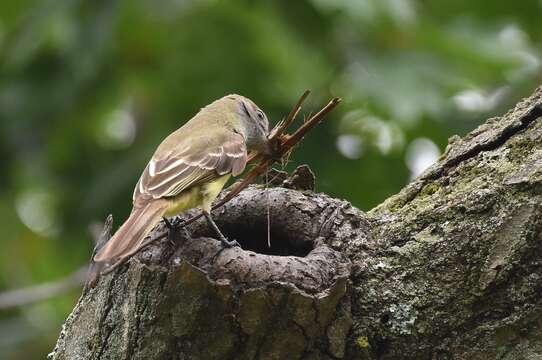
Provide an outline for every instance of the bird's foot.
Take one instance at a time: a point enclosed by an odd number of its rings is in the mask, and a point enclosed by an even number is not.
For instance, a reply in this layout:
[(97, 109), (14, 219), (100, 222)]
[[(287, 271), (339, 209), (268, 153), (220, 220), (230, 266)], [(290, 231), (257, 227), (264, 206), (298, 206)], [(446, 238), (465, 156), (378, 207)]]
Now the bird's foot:
[(220, 240), (221, 244), (226, 248), (237, 247), (241, 247), (239, 243), (235, 240), (228, 240), (226, 237), (222, 236), (221, 235)]
[(179, 229), (183, 229), (183, 223), (180, 219), (176, 218), (175, 217), (172, 221), (168, 220), (165, 216), (163, 218), (165, 225), (168, 229), (168, 240), (172, 246), (175, 246), (175, 237), (176, 233)]
[(221, 255), (224, 250), (234, 247), (238, 247), (241, 248), (239, 243), (235, 240), (229, 240), (221, 233), (220, 233), (216, 235), (218, 235), (220, 242), (222, 245), (212, 258), (212, 262), (213, 262)]
[(203, 211), (203, 213), (209, 225), (214, 231), (218, 237), (220, 241), (223, 246), (223, 249), (228, 248), (235, 247), (240, 247), (240, 245), (237, 241), (233, 240), (228, 240), (222, 233), (207, 211)]

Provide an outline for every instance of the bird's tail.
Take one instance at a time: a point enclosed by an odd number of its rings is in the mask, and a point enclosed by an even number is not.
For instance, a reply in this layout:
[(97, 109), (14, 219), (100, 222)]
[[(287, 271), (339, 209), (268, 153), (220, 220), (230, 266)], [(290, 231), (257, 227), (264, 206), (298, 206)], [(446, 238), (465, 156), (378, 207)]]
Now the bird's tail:
[(112, 265), (137, 252), (143, 244), (145, 238), (157, 224), (163, 215), (168, 206), (168, 201), (164, 199), (149, 202), (148, 204), (133, 209), (129, 217), (116, 232), (96, 254), (93, 259), (96, 263), (100, 263), (106, 266)]

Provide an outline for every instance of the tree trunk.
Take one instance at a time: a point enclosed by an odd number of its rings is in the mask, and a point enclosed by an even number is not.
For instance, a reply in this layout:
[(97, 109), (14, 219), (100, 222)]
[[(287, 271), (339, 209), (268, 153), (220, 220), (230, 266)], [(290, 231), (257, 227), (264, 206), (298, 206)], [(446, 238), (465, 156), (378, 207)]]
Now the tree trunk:
[[(276, 187), (266, 190), (257, 186), (250, 187), (213, 215), (228, 237), (238, 239), (243, 248), (222, 249), (202, 221), (189, 226), (189, 235), (180, 230), (174, 244), (163, 238), (85, 292), (64, 325), (51, 359), (534, 359), (542, 359), (542, 120), (542, 87), (501, 118), (493, 118), (462, 139), (454, 136), (440, 161), (396, 195), (366, 214), (346, 202), (309, 191)], [(311, 182), (303, 172), (284, 182), (291, 188)], [(271, 249), (267, 247), (267, 210), (270, 214)]]

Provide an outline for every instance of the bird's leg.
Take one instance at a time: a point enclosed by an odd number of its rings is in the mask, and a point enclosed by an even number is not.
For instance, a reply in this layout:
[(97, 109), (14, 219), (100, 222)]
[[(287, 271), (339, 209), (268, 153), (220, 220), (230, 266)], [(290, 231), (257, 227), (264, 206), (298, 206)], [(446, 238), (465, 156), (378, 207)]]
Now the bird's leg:
[(175, 244), (175, 235), (180, 229), (182, 232), (182, 238), (185, 240), (189, 238), (190, 238), (190, 234), (187, 229), (184, 225), (184, 221), (179, 218), (175, 218), (174, 217), (172, 221), (169, 221), (166, 217), (162, 217), (163, 220), (165, 224), (168, 229), (168, 239), (172, 246), (176, 245)]
[(208, 223), (215, 232), (223, 245), (225, 247), (229, 248), (235, 246), (239, 246), (240, 248), (240, 244), (237, 241), (233, 240), (229, 241), (222, 233), (216, 224), (213, 220), (209, 212), (205, 211), (203, 211), (203, 213)]
[(165, 224), (168, 229), (168, 239), (171, 245), (174, 246), (175, 244), (175, 234), (178, 224), (178, 222), (174, 220), (173, 223), (169, 221), (166, 217), (162, 217), (163, 220)]

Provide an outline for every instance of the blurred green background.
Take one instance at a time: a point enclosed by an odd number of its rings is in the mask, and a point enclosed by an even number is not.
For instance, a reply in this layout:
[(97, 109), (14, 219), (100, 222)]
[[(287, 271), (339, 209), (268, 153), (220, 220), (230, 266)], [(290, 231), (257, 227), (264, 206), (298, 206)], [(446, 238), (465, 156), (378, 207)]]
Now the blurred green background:
[[(230, 92), (249, 96), (266, 111), (273, 123), (283, 117), (306, 88), (314, 91), (304, 108), (305, 113), (317, 109), (335, 95), (345, 99), (322, 126), (312, 132), (295, 152), (288, 168), (307, 162), (317, 174), (317, 190), (345, 199), (366, 211), (393, 194), (440, 156), (451, 134), (464, 134), (488, 117), (502, 112), (541, 83), (542, 0), (467, 0), (439, 1), (389, 0), (205, 1), (171, 0), (81, 1), (20, 0), (0, 2), (0, 293), (67, 277), (87, 262), (92, 248), (89, 227), (104, 220), (109, 212), (115, 215), (117, 225), (130, 211), (133, 186), (157, 144), (204, 105)], [(42, 358), (53, 346), (62, 324), (81, 292), (79, 287), (51, 300), (0, 310), (0, 357), (19, 359)]]

